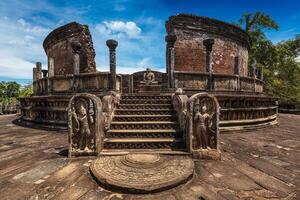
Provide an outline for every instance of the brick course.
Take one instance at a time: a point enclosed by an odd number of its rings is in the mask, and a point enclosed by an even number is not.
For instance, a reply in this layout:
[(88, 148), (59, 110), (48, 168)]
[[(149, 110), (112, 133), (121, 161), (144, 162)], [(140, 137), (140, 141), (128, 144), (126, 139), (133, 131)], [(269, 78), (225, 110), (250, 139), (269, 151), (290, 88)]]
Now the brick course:
[(204, 17), (200, 17), (191, 15), (179, 14), (180, 15), (170, 17), (166, 24), (167, 34), (175, 34), (177, 37), (174, 48), (175, 54), (175, 71), (204, 72), (206, 71), (206, 49), (202, 41), (210, 38), (215, 40), (212, 50), (213, 73), (220, 74), (234, 74), (234, 66), (235, 62), (234, 59), (237, 55), (240, 60), (240, 76), (247, 76), (248, 70), (248, 50), (250, 42), (250, 38), (244, 31), (237, 27), (220, 21), (211, 19)]

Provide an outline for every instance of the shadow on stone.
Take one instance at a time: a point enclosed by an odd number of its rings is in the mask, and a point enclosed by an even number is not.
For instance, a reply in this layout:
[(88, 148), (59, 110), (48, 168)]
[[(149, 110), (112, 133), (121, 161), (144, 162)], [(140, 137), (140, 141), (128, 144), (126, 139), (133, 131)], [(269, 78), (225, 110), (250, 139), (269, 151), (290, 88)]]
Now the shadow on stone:
[(68, 157), (68, 149), (66, 148), (62, 149), (57, 153), (57, 154), (64, 157)]

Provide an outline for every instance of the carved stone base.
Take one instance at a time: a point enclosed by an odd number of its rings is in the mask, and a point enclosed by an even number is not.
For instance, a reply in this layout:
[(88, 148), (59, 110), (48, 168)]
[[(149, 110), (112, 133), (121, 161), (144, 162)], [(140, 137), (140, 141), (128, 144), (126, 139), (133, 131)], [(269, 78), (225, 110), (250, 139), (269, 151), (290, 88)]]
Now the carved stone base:
[(221, 152), (219, 150), (213, 149), (202, 149), (200, 150), (194, 150), (192, 153), (192, 157), (195, 159), (200, 159), (217, 160), (221, 160)]
[(160, 191), (174, 187), (189, 180), (192, 177), (194, 169), (194, 164), (192, 160), (189, 156), (176, 156), (153, 154), (129, 154), (124, 156), (101, 156), (93, 162), (90, 168), (91, 172), (97, 180), (104, 186), (108, 187), (108, 189), (117, 189), (123, 191), (135, 193), (148, 193)]

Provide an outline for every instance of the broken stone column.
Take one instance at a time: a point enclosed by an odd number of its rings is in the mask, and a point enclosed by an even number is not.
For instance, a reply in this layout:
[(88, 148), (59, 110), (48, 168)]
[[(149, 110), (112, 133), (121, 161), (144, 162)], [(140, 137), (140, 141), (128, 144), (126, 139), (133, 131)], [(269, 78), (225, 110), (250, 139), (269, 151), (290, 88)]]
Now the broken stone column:
[(80, 72), (80, 53), (82, 45), (81, 44), (79, 41), (73, 41), (72, 40), (71, 45), (73, 52), (73, 73), (74, 75), (78, 75)]
[(36, 62), (36, 66), (37, 67), (33, 68), (33, 81), (36, 81), (42, 78), (42, 64), (40, 62)]
[(167, 43), (167, 69), (169, 85), (170, 88), (175, 88), (174, 71), (174, 45), (176, 41), (177, 38), (176, 35), (171, 34), (166, 36), (165, 39)]
[(208, 87), (209, 90), (212, 90), (213, 89), (212, 78), (213, 69), (212, 62), (212, 48), (214, 44), (214, 39), (207, 39), (203, 41), (203, 43), (206, 49), (206, 70), (209, 74)]
[(107, 45), (109, 49), (110, 65), (110, 83), (109, 85), (111, 90), (116, 90), (116, 47), (118, 46), (118, 42), (115, 40), (114, 40), (111, 39), (106, 41), (106, 45)]
[(40, 62), (36, 62), (36, 79), (38, 80), (42, 78), (42, 63)]

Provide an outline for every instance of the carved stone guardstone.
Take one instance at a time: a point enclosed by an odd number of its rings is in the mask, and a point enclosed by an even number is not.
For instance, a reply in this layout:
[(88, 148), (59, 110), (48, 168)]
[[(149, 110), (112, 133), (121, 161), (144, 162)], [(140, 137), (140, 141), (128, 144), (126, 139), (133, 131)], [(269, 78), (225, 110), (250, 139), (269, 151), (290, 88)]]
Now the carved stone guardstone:
[(215, 159), (220, 160), (221, 156), (219, 148), (219, 113), (220, 108), (217, 100), (214, 96), (207, 93), (197, 93), (190, 97), (187, 104), (187, 127), (186, 131), (187, 135), (186, 139), (188, 151), (192, 153), (194, 158)]
[(183, 90), (182, 88), (178, 88), (174, 94), (172, 96), (172, 103), (175, 111), (176, 111), (178, 118), (179, 126), (181, 131), (185, 132), (186, 128), (186, 124), (187, 120), (186, 121), (187, 111), (187, 103), (188, 99), (187, 95), (185, 95), (183, 94)]
[(100, 99), (96, 96), (91, 94), (84, 93), (74, 95), (70, 100), (68, 107), (68, 122), (69, 144), (69, 157), (75, 156), (96, 155), (100, 152), (102, 148), (103, 132), (104, 121), (102, 115), (102, 104)]
[(110, 94), (107, 95), (102, 98), (103, 113), (104, 121), (104, 130), (108, 130), (112, 121), (114, 114), (114, 112), (116, 108), (120, 101), (120, 94), (117, 93), (113, 91), (111, 91)]

